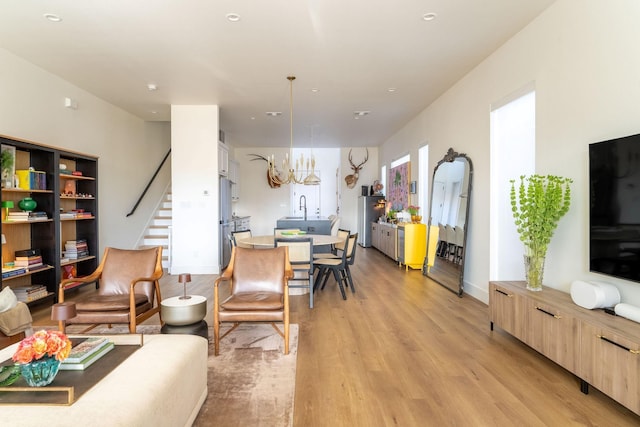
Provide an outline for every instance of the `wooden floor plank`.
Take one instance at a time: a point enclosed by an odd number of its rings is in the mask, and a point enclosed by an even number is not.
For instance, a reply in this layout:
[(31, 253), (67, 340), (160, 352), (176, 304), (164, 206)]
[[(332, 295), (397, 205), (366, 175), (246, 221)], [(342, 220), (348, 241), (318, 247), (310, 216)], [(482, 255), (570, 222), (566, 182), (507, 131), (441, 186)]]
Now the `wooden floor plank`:
[[(576, 377), (501, 330), (490, 331), (487, 305), (468, 296), (461, 298), (424, 277), (419, 270), (405, 270), (373, 248), (358, 248), (352, 272), (357, 292), (347, 291), (347, 301), (343, 300), (333, 278), (316, 296), (314, 309), (309, 309), (307, 296), (291, 296), (291, 322), (299, 324), (299, 336), (294, 425), (299, 427), (352, 426), (598, 426), (640, 426), (640, 418), (593, 388), (588, 395), (581, 394)], [(215, 276), (192, 275), (193, 282), (188, 285), (189, 293), (203, 295), (209, 299), (207, 319), (211, 324), (212, 284)], [(178, 295), (183, 291), (175, 276), (166, 275), (162, 281), (163, 298)], [(33, 311), (35, 325), (51, 324), (48, 308)], [(156, 316), (144, 323), (159, 323)], [(85, 287), (79, 294), (94, 291)]]

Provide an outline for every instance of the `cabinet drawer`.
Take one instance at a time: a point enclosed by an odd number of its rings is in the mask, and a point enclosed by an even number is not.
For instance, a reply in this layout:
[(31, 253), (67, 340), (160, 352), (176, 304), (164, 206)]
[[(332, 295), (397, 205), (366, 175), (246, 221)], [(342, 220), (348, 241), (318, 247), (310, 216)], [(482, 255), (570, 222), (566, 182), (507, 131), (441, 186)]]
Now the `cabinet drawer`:
[(582, 321), (580, 325), (581, 352), (580, 357), (580, 377), (588, 383), (627, 407), (636, 413), (640, 413), (640, 390), (638, 384), (640, 368), (640, 343), (628, 339), (617, 334), (610, 330)]
[(489, 295), (490, 304), (490, 321), (497, 326), (524, 342), (526, 342), (525, 337), (525, 322), (526, 308), (525, 299), (518, 294), (504, 287), (491, 283)]
[(529, 326), (526, 341), (528, 345), (573, 373), (577, 372), (575, 352), (579, 345), (578, 322), (573, 316), (568, 315), (566, 311), (552, 305), (533, 300), (527, 300), (527, 322)]

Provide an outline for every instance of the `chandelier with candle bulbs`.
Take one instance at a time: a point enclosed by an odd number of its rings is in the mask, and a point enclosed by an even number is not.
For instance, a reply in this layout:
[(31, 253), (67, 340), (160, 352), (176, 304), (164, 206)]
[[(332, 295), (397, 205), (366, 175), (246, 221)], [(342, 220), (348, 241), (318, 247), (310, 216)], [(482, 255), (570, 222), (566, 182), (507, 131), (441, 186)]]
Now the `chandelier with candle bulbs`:
[(294, 76), (288, 76), (290, 91), (290, 151), (286, 154), (282, 162), (282, 173), (277, 169), (275, 157), (273, 154), (268, 158), (268, 171), (270, 181), (277, 185), (292, 184), (319, 185), (320, 179), (315, 174), (315, 159), (313, 154), (306, 161), (306, 170), (311, 169), (311, 173), (305, 178), (304, 173), (305, 162), (304, 155), (300, 153), (300, 157), (294, 161), (293, 154), (293, 81), (297, 78)]

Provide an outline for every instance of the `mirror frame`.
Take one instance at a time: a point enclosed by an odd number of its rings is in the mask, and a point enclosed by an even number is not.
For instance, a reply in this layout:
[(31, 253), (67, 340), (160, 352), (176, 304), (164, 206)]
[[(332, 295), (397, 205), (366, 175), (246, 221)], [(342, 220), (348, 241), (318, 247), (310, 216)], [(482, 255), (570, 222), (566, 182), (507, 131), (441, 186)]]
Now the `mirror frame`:
[[(442, 286), (462, 297), (464, 286), (464, 270), (466, 258), (467, 239), (473, 176), (473, 164), (470, 158), (464, 153), (458, 153), (450, 147), (444, 157), (439, 161), (434, 169), (431, 183), (431, 194), (429, 208), (429, 215), (427, 225), (427, 250), (425, 259), (423, 265), (422, 273)], [(445, 163), (452, 163), (457, 159), (464, 159), (468, 165), (468, 181), (466, 190), (467, 198), (464, 227), (463, 226), (464, 235), (462, 252), (457, 286), (452, 287), (429, 272), (428, 264), (429, 254), (429, 245), (432, 219), (434, 190), (435, 177), (439, 167)]]

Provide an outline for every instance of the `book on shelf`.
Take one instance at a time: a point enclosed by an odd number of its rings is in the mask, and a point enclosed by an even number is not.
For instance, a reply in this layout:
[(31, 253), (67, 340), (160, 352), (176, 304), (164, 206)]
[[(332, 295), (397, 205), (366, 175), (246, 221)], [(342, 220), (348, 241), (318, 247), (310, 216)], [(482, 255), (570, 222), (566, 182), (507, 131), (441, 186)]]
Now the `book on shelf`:
[(65, 250), (72, 252), (76, 252), (85, 250), (89, 247), (88, 246), (85, 242), (85, 244), (76, 245), (72, 245), (66, 244), (65, 246)]
[(47, 220), (48, 218), (46, 212), (9, 212), (8, 217), (7, 215), (6, 220), (11, 221), (30, 221)]
[(87, 243), (87, 240), (85, 239), (79, 239), (77, 240), (67, 240), (66, 243), (69, 244)]
[(89, 251), (74, 252), (64, 251), (63, 250), (63, 255), (64, 257), (70, 259), (68, 260), (73, 260), (89, 256)]
[(108, 343), (102, 347), (97, 351), (93, 353), (82, 361), (75, 363), (68, 362), (65, 359), (60, 365), (60, 370), (84, 370), (90, 366), (114, 348), (115, 344), (109, 340)]
[(42, 264), (27, 267), (27, 271), (31, 273), (41, 270), (51, 267), (47, 264), (40, 263)]
[(16, 257), (14, 261), (14, 265), (17, 267), (31, 267), (38, 266), (43, 264), (43, 261), (42, 256), (38, 255), (39, 256), (25, 257)]
[(30, 262), (18, 261), (17, 260), (13, 262), (16, 267), (21, 267), (29, 269), (31, 268), (35, 268), (44, 265), (42, 261), (29, 263)]
[(15, 257), (26, 257), (38, 256), (42, 255), (40, 249), (35, 248), (29, 248), (31, 249), (18, 250), (14, 252)]
[(11, 287), (18, 301), (25, 302), (30, 302), (48, 296), (48, 291), (44, 285), (31, 285), (33, 286)]
[(6, 268), (2, 268), (2, 279), (4, 279), (15, 276), (23, 274), (26, 274), (27, 272), (26, 268), (22, 267), (4, 267)]

